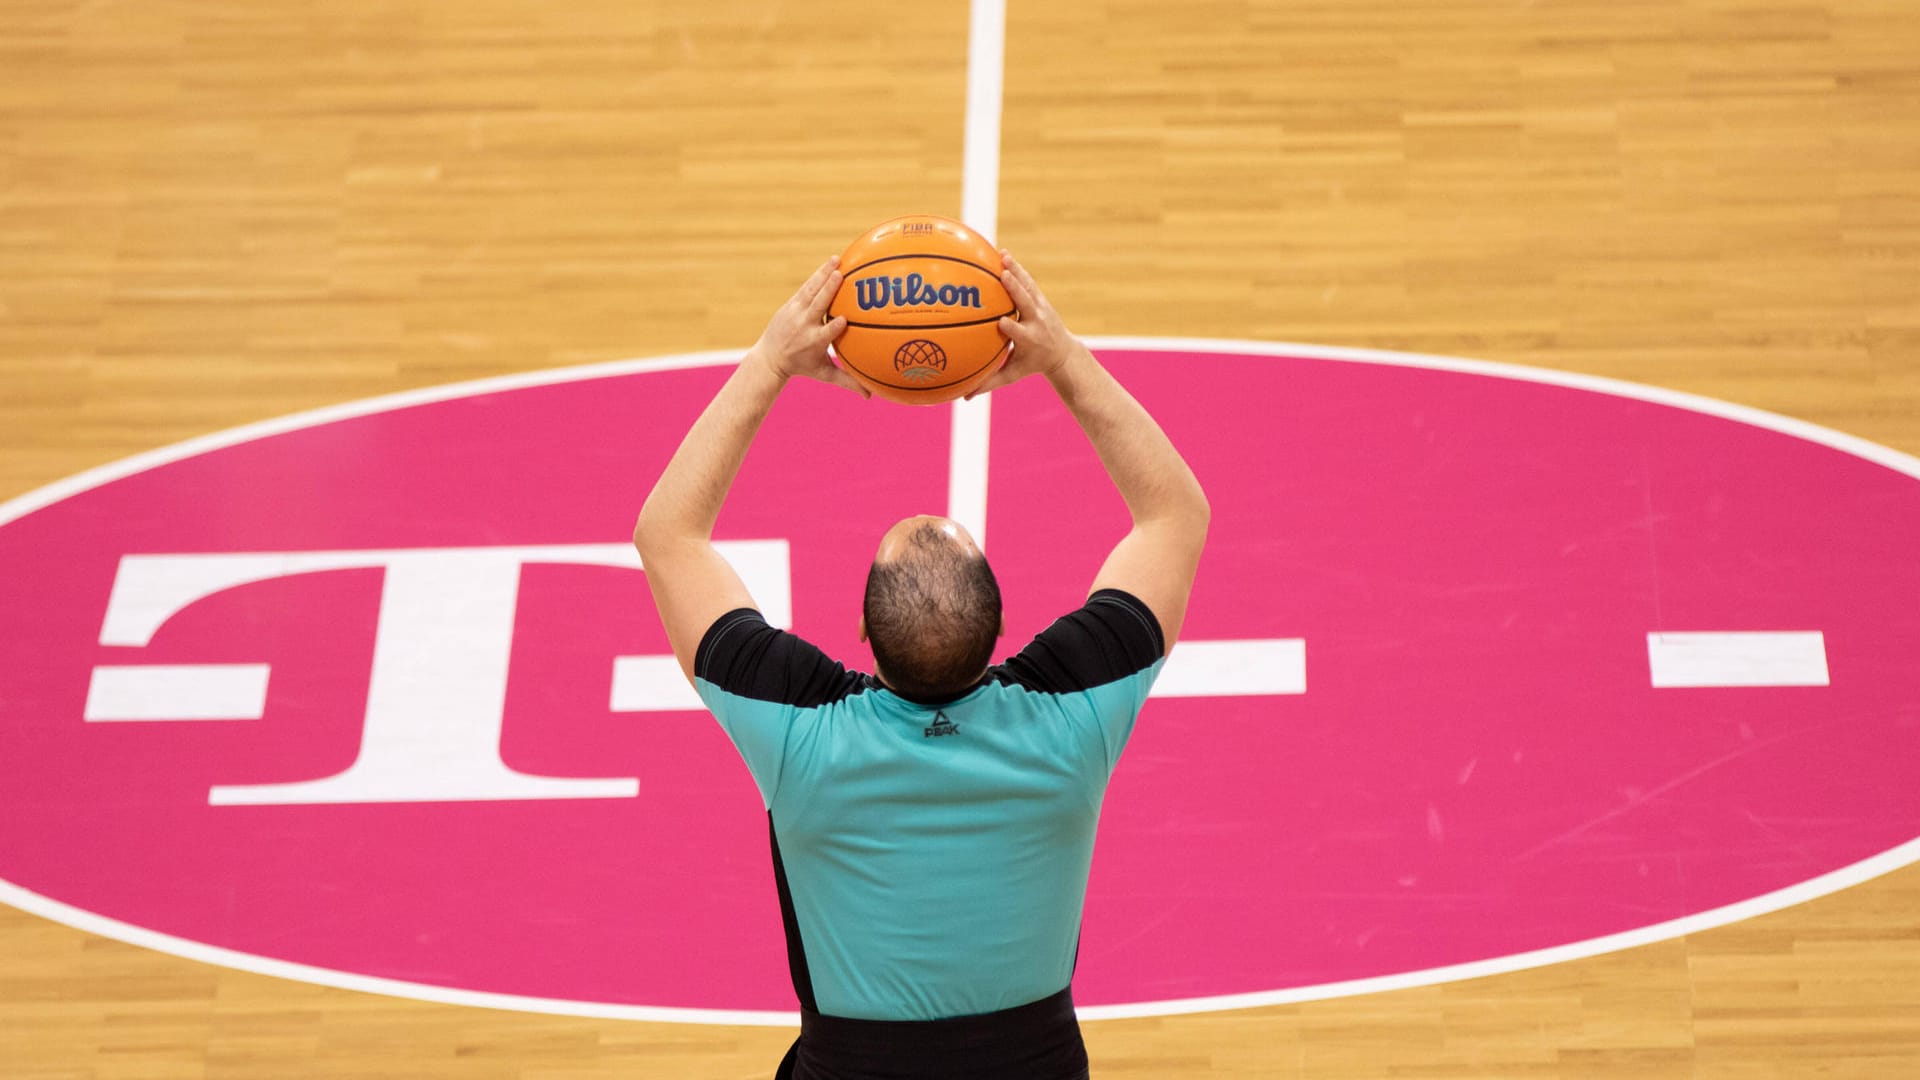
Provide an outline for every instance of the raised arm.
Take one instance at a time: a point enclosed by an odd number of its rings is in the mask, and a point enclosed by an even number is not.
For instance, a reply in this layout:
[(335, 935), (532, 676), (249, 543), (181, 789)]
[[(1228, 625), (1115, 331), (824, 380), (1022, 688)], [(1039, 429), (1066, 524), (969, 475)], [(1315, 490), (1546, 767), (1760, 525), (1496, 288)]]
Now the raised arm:
[(1020, 320), (1001, 319), (1000, 327), (1016, 345), (1007, 365), (975, 393), (982, 393), (1030, 374), (1044, 374), (1088, 437), (1133, 518), (1132, 530), (1114, 548), (1095, 577), (1090, 592), (1110, 587), (1130, 592), (1146, 603), (1159, 619), (1168, 650), (1178, 638), (1208, 527), (1211, 510), (1198, 480), (1156, 421), (1067, 329), (1023, 266), (1003, 251), (1006, 268), (1003, 279), (1020, 312)]
[(655, 602), (677, 660), (691, 682), (695, 650), (707, 629), (722, 613), (754, 603), (743, 582), (712, 544), (712, 533), (722, 506), (753, 439), (782, 388), (793, 375), (804, 375), (868, 394), (828, 359), (825, 347), (845, 329), (845, 319), (822, 320), (841, 279), (836, 260), (829, 260), (774, 314), (765, 331), (693, 425), (657, 481), (639, 515), (633, 535)]

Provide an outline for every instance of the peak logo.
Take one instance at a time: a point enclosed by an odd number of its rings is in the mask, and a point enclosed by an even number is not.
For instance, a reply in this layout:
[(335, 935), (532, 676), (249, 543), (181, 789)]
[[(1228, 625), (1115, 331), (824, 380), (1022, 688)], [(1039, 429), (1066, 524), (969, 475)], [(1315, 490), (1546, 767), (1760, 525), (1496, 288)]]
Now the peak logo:
[[(1111, 782), (1075, 995), (1095, 1017), (1318, 997), (1327, 983), (1395, 985), (1480, 974), (1682, 934), (1844, 886), (1920, 855), (1913, 733), (1920, 722), (1920, 609), (1888, 599), (1920, 595), (1920, 462), (1878, 446), (1753, 410), (1618, 383), (1462, 361), (1237, 343), (1094, 341), (1106, 363), (1161, 420), (1205, 482), (1216, 513), (1207, 564), (1182, 634)], [(627, 536), (645, 491), (739, 355), (717, 353), (494, 380), (342, 406), (184, 443), (69, 479), (0, 507), (0, 900), (85, 929), (195, 958), (341, 986), (487, 1005), (649, 1019), (789, 1023), (793, 1006), (759, 792), (673, 662)], [(801, 381), (771, 414), (730, 499), (719, 543), (771, 620), (858, 666), (869, 656), (855, 634), (867, 552), (904, 512), (944, 505), (956, 426)], [(1126, 518), (1084, 439), (1043, 386), (1018, 385), (991, 412), (988, 521), (1009, 624), (1003, 655), (1075, 605)], [(858, 484), (820, 466), (820, 431), (861, 468)], [(1151, 932), (1155, 948), (1110, 955), (1096, 946)], [(922, 737), (951, 738), (963, 728), (937, 712)], [(1311, 860), (1245, 858), (1308, 845)]]

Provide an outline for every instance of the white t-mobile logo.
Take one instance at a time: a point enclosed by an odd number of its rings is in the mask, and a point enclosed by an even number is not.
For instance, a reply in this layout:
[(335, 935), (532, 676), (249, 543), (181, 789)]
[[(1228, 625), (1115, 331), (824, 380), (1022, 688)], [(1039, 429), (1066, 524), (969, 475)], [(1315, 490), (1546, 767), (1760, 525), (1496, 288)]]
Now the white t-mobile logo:
[[(259, 805), (633, 797), (638, 793), (638, 778), (564, 778), (527, 774), (508, 767), (499, 754), (509, 662), (521, 567), (538, 562), (641, 569), (639, 557), (626, 543), (391, 550), (133, 555), (122, 558), (99, 639), (102, 645), (145, 647), (168, 618), (205, 597), (253, 582), (328, 570), (380, 567), (385, 573), (361, 746), (354, 764), (336, 775), (290, 783), (214, 786), (210, 803)], [(252, 719), (263, 715), (269, 671), (265, 664), (100, 666), (94, 670), (86, 708), (88, 721)], [(737, 569), (770, 623), (791, 626), (788, 544), (783, 540), (719, 542), (716, 546)], [(699, 707), (670, 657), (616, 657), (612, 705), (615, 711)]]
[[(145, 647), (169, 618), (205, 597), (254, 582), (329, 570), (378, 568), (384, 575), (361, 744), (355, 763), (336, 775), (285, 783), (217, 785), (208, 794), (212, 805), (239, 805), (620, 798), (638, 795), (638, 778), (544, 777), (512, 769), (501, 758), (500, 741), (521, 567), (538, 562), (642, 569), (636, 552), (626, 543), (340, 551), (128, 555), (121, 560), (99, 638), (102, 645)], [(99, 665), (92, 674), (84, 718), (93, 722), (258, 719), (265, 712), (270, 671), (267, 664)], [(1300, 638), (1181, 642), (1151, 694), (1155, 697), (1298, 694), (1305, 691), (1304, 645)], [(613, 657), (608, 706), (614, 712), (697, 710), (702, 707), (670, 655)], [(715, 547), (734, 565), (770, 624), (792, 626), (789, 546), (786, 540), (720, 541)]]

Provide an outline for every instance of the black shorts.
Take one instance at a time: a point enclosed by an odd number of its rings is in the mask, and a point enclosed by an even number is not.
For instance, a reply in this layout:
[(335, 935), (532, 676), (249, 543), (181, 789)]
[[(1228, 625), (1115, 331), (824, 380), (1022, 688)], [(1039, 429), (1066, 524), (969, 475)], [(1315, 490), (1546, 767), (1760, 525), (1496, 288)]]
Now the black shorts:
[(1068, 988), (1039, 1001), (992, 1013), (932, 1021), (880, 1021), (839, 1018), (803, 1010), (801, 1034), (780, 1065), (775, 1080), (1087, 1080), (1088, 1061)]

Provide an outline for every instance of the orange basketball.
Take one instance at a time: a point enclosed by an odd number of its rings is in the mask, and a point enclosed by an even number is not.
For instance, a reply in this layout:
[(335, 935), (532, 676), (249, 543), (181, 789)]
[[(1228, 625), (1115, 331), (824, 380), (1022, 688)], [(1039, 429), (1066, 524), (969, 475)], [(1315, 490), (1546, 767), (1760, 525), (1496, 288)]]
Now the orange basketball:
[(833, 348), (843, 367), (876, 395), (907, 404), (936, 404), (958, 398), (983, 382), (1006, 361), (1010, 343), (996, 325), (1001, 316), (1019, 316), (999, 277), (1003, 262), (993, 246), (962, 223), (931, 215), (911, 215), (884, 222), (858, 237), (841, 256), (842, 283), (832, 302), (829, 316), (845, 316), (848, 326)]

